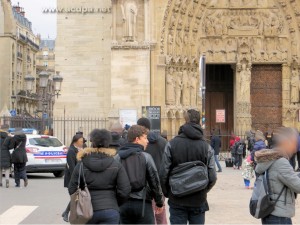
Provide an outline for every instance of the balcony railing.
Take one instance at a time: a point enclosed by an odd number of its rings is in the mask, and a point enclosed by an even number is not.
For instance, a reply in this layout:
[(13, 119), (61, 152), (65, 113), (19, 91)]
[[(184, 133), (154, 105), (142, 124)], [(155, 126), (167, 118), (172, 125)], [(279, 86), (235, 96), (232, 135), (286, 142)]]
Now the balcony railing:
[(54, 60), (55, 58), (54, 54), (53, 56), (45, 55), (40, 55), (36, 57), (37, 59), (48, 60)]
[(21, 52), (17, 52), (17, 56), (18, 58), (22, 58), (23, 56)]

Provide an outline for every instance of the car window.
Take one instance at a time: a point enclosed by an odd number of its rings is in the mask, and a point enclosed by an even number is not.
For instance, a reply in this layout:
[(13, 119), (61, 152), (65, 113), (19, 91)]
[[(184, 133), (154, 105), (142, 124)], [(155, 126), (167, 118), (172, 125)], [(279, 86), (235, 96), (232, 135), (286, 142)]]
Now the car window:
[(30, 144), (32, 145), (46, 147), (61, 147), (62, 145), (62, 144), (58, 139), (54, 138), (30, 138), (29, 141)]

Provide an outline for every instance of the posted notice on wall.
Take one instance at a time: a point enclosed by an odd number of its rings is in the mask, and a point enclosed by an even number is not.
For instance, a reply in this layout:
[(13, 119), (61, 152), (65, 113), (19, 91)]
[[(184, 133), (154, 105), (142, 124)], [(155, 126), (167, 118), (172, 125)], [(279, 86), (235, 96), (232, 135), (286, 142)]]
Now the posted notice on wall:
[(161, 130), (161, 107), (159, 106), (143, 106), (142, 109), (142, 116), (149, 119), (151, 124), (151, 131), (155, 132), (160, 134)]
[(119, 109), (119, 113), (120, 123), (122, 124), (123, 128), (126, 124), (132, 126), (132, 125), (136, 125), (137, 121), (137, 110), (133, 109), (121, 109), (120, 111)]
[(217, 109), (216, 112), (216, 123), (225, 123), (226, 121), (226, 113), (225, 109)]

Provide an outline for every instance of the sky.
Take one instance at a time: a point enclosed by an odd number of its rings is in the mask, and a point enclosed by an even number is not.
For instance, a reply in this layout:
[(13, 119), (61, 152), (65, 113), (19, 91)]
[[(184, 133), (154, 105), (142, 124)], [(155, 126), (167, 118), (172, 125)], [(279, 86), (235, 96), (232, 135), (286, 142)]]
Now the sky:
[(43, 13), (43, 9), (48, 8), (55, 8), (56, 6), (56, 0), (12, 0), (12, 5), (17, 5), (19, 1), (20, 8), (21, 7), (23, 7), (25, 12), (25, 16), (28, 20), (32, 22), (32, 29), (35, 35), (36, 34), (41, 34), (42, 39), (55, 39), (56, 37), (56, 14), (47, 14)]

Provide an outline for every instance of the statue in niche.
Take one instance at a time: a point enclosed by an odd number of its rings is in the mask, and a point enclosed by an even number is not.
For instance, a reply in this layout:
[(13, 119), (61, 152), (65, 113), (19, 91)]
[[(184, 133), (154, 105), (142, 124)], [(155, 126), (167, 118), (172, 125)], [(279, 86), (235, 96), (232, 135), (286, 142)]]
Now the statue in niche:
[(205, 22), (204, 29), (207, 36), (213, 36), (214, 34), (214, 30), (212, 20), (210, 18), (206, 17)]
[(131, 42), (135, 42), (136, 40), (136, 32), (137, 18), (138, 8), (135, 0), (122, 0), (121, 3), (121, 8), (123, 19), (123, 40), (126, 41)]
[(291, 102), (294, 103), (299, 103), (299, 90), (300, 92), (299, 88), (300, 84), (299, 77), (299, 73), (297, 69), (293, 69), (292, 71), (291, 82)]
[(174, 31), (172, 30), (169, 31), (168, 40), (168, 51), (169, 55), (172, 55), (173, 54), (173, 50), (174, 36)]
[(191, 73), (190, 78), (191, 76), (190, 81), (190, 102), (191, 100), (190, 105), (193, 106), (197, 106), (197, 85), (199, 81), (198, 80), (198, 75), (196, 71), (195, 73), (192, 69)]
[(188, 73), (186, 69), (183, 70), (182, 81), (182, 105), (185, 106), (189, 106), (190, 102), (190, 92), (189, 81), (189, 77)]
[(189, 52), (189, 41), (188, 32), (186, 32), (184, 33), (183, 42), (183, 52), (182, 50), (183, 55), (188, 56)]
[(233, 39), (229, 39), (227, 42), (226, 49), (227, 57), (227, 61), (236, 61), (237, 49), (237, 45), (235, 40)]
[(274, 43), (274, 39), (272, 38), (266, 38), (265, 43), (265, 61), (272, 60), (273, 60), (274, 53), (276, 53)]
[(298, 57), (298, 41), (296, 37), (296, 32), (294, 31), (295, 32), (291, 32), (291, 43), (292, 55), (292, 59), (297, 61)]
[(176, 20), (175, 14), (172, 14), (171, 18), (170, 19), (170, 24), (169, 29), (174, 29), (175, 28)]
[(181, 99), (183, 86), (182, 79), (182, 73), (179, 68), (178, 70), (177, 68), (175, 87), (175, 92), (176, 102), (175, 100), (176, 106), (180, 106), (181, 104)]
[(182, 30), (183, 24), (183, 16), (181, 13), (178, 20), (177, 29), (178, 30)]
[(220, 19), (215, 19), (214, 22), (214, 31), (215, 35), (220, 36), (222, 36), (223, 32), (223, 26)]
[(205, 55), (210, 59), (212, 59), (213, 53), (211, 45), (209, 40), (204, 39), (201, 41), (200, 50), (199, 48), (198, 52)]
[(177, 0), (175, 3), (174, 8), (174, 12), (178, 13), (181, 5), (181, 0)]
[(251, 75), (251, 71), (249, 67), (244, 63), (243, 65), (242, 63), (242, 69), (240, 73), (240, 87), (241, 93), (240, 97), (242, 101), (250, 101), (250, 91)]
[(264, 51), (262, 49), (262, 42), (260, 38), (253, 38), (253, 41), (251, 46), (252, 60), (255, 61), (261, 61), (261, 57), (263, 51), (264, 54)]
[(224, 60), (224, 56), (225, 52), (223, 42), (222, 44), (222, 40), (218, 39), (216, 39), (215, 41), (214, 50), (213, 48), (214, 60), (217, 61), (222, 61)]
[(166, 104), (169, 105), (175, 105), (175, 86), (174, 71), (172, 67), (171, 67), (168, 72), (166, 76)]
[(182, 39), (182, 35), (181, 33), (177, 33), (176, 39), (175, 43), (176, 41), (176, 55), (181, 55), (182, 51), (181, 47), (182, 49), (182, 44), (183, 40)]
[(196, 56), (197, 58), (197, 51), (196, 46), (198, 41), (197, 38), (197, 32), (193, 32), (192, 37), (190, 43), (191, 41), (190, 48), (191, 48), (190, 51), (191, 56)]
[(277, 56), (279, 60), (286, 61), (288, 60), (288, 50), (287, 46), (288, 47), (285, 39), (283, 38), (279, 38), (278, 41), (278, 45), (277, 43), (276, 48), (278, 52)]
[(223, 33), (224, 35), (228, 35), (228, 31), (230, 27), (231, 17), (230, 18), (230, 14), (228, 11), (227, 13), (225, 12), (222, 18), (223, 22)]

